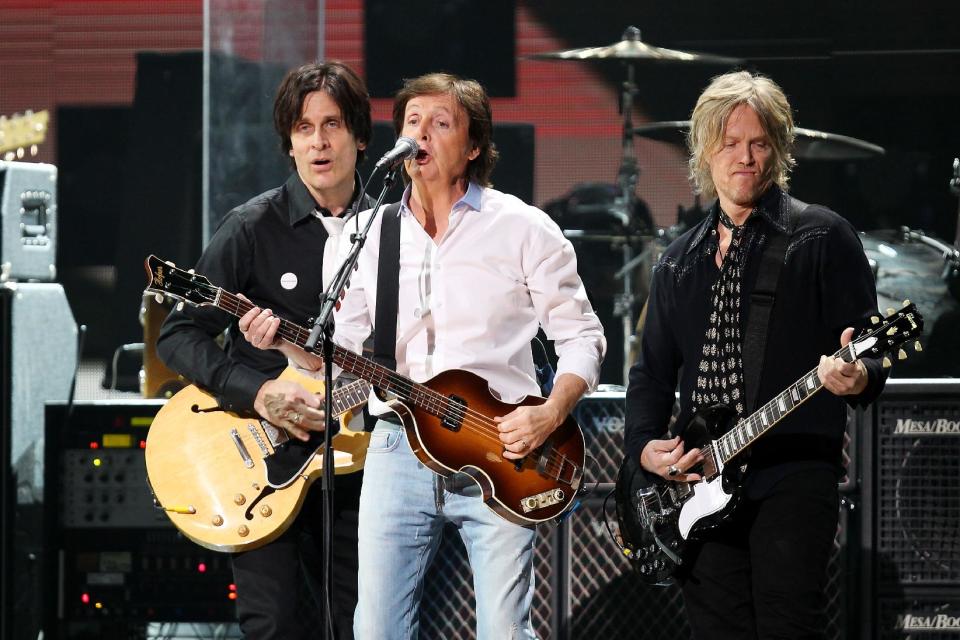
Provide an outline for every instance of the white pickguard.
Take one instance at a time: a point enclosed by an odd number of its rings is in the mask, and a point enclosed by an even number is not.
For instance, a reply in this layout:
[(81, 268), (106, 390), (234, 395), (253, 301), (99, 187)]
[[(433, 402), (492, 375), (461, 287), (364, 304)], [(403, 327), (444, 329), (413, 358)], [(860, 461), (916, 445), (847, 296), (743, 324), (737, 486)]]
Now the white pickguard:
[(724, 464), (717, 458), (719, 468), (717, 473), (711, 481), (700, 481), (692, 486), (693, 494), (681, 507), (678, 520), (678, 526), (680, 534), (684, 540), (688, 539), (691, 530), (701, 519), (719, 512), (725, 508), (733, 496), (725, 492), (722, 487), (722, 473)]

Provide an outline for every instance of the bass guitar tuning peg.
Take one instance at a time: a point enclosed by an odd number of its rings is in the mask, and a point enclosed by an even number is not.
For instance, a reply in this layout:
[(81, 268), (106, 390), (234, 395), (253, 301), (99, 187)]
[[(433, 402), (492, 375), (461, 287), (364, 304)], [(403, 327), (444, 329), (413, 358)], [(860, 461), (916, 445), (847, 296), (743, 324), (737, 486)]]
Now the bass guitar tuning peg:
[(871, 323), (875, 325), (880, 323), (881, 319), (879, 316), (871, 316), (870, 319)]
[(905, 299), (903, 302), (902, 306), (905, 307), (909, 306), (911, 303), (912, 302), (908, 299)]
[(892, 367), (892, 363), (889, 357), (885, 356), (882, 361), (882, 367), (886, 369)]
[(898, 354), (898, 360), (903, 360), (907, 359), (907, 354), (904, 349), (899, 349)]
[(160, 293), (156, 293), (154, 296), (155, 301), (158, 303), (162, 304), (164, 301), (164, 295)]
[(923, 351), (921, 343), (919, 341), (915, 341), (914, 346), (915, 353), (916, 352), (921, 352)]
[(890, 307), (885, 311), (887, 311), (887, 315), (893, 315), (896, 311), (894, 308)]
[(182, 311), (184, 307), (184, 302), (180, 301), (182, 302), (177, 303), (176, 308), (177, 311)]

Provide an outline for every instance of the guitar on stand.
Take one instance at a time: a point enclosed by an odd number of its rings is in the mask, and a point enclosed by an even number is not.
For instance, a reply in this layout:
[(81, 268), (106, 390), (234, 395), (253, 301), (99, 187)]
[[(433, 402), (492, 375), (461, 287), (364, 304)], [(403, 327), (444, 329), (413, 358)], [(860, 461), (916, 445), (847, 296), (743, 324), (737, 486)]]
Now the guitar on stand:
[(0, 116), (0, 153), (5, 161), (23, 160), (25, 155), (36, 156), (39, 150), (39, 145), (44, 142), (48, 126), (49, 112), (44, 110), (35, 113), (28, 110), (22, 115), (15, 115), (11, 117)]

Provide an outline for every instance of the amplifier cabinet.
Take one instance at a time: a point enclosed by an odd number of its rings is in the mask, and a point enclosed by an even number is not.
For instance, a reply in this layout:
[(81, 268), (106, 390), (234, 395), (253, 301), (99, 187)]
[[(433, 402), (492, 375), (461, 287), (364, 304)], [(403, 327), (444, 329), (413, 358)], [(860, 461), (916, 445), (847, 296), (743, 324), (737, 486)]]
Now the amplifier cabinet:
[(931, 587), (960, 585), (960, 386), (959, 381), (938, 381), (923, 385), (891, 379), (884, 394), (873, 407), (874, 501), (873, 515), (878, 586), (882, 589), (889, 585), (896, 587), (921, 586)]
[(0, 161), (0, 280), (27, 280), (50, 281), (56, 278), (57, 201), (56, 196), (57, 168), (50, 164)]

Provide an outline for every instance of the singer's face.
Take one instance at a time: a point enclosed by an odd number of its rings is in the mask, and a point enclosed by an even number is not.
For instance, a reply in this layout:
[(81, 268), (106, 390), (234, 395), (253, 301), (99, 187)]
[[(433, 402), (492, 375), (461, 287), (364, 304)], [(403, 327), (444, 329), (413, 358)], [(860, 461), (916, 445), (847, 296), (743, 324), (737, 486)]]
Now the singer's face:
[(348, 129), (339, 107), (326, 91), (315, 91), (306, 95), (300, 117), (294, 124), (290, 134), (291, 146), (290, 155), (294, 160), (298, 174), (318, 204), (338, 214), (348, 205), (354, 189), (354, 174), (358, 149), (363, 149), (365, 145), (357, 142), (352, 133)]
[(444, 185), (453, 185), (466, 176), (468, 163), (480, 153), (472, 144), (468, 136), (469, 124), (467, 114), (454, 97), (448, 94), (414, 96), (405, 105), (404, 123), (401, 135), (414, 139), (421, 150), (414, 159), (405, 162), (405, 169), (415, 184), (427, 185), (433, 183)]

